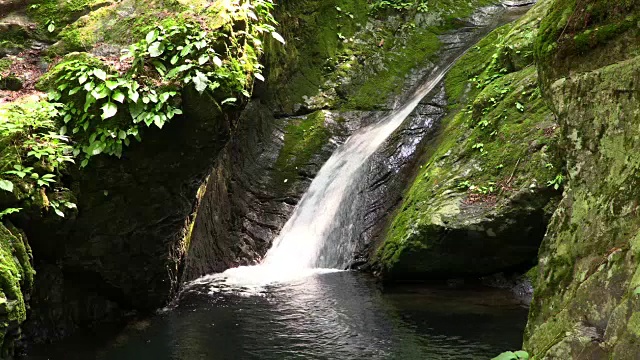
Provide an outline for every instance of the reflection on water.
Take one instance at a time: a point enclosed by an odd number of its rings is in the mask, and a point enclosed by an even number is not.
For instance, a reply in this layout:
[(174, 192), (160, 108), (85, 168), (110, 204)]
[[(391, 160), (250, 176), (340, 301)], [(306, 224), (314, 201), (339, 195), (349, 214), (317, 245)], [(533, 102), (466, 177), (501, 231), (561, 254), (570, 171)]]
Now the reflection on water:
[(70, 343), (59, 349), (40, 349), (41, 355), (31, 355), (30, 360), (51, 359), (150, 360), (240, 359), (487, 359), (507, 349), (520, 348), (522, 331), (526, 321), (527, 311), (511, 298), (509, 292), (492, 289), (455, 290), (427, 288), (387, 293), (380, 290), (371, 278), (352, 272), (337, 272), (317, 275), (291, 283), (267, 287), (258, 295), (249, 296), (224, 292), (211, 293), (211, 284), (200, 284), (184, 294), (178, 307), (148, 321), (131, 326), (106, 345)]

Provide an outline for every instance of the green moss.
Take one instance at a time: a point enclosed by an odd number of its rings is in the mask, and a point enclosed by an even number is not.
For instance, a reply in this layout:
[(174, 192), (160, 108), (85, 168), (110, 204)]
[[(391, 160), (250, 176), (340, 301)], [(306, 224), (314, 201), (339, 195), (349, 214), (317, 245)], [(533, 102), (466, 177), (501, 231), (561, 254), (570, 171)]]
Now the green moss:
[[(534, 182), (543, 187), (561, 170), (561, 163), (554, 153), (556, 137), (549, 135), (548, 131), (553, 125), (550, 111), (540, 96), (536, 95), (537, 79), (535, 68), (529, 67), (519, 72), (498, 79), (485, 88), (475, 99), (474, 106), (481, 106), (482, 110), (476, 118), (468, 111), (462, 111), (445, 119), (444, 129), (437, 141), (427, 163), (423, 165), (415, 181), (406, 195), (402, 205), (391, 226), (384, 245), (378, 255), (382, 263), (389, 268), (393, 268), (404, 252), (410, 252), (412, 248), (422, 249), (428, 244), (431, 223), (447, 222), (442, 216), (458, 217), (460, 209), (453, 205), (445, 205), (434, 200), (442, 197), (444, 193), (465, 191), (458, 186), (465, 182), (479, 188), (495, 188), (498, 194), (499, 183), (509, 182), (509, 186), (517, 189), (529, 187)], [(497, 196), (508, 197), (510, 192), (506, 191)], [(523, 110), (518, 110), (516, 104), (523, 104)], [(487, 122), (486, 128), (476, 124)], [(536, 150), (530, 151), (533, 143)], [(476, 147), (482, 143), (482, 150)]]
[(2, 49), (13, 49), (20, 50), (24, 49), (29, 45), (31, 36), (29, 32), (25, 26), (17, 25), (10, 26), (4, 31), (0, 33), (0, 52), (2, 52)]
[(324, 2), (304, 1), (293, 3), (286, 3), (278, 18), (288, 42), (284, 48), (270, 53), (271, 73), (270, 82), (287, 84), (286, 88), (277, 92), (276, 99), (287, 113), (295, 111), (295, 104), (310, 103), (312, 109), (329, 108), (371, 110), (385, 107), (388, 100), (402, 91), (411, 71), (434, 60), (441, 45), (437, 36), (454, 27), (462, 25), (459, 19), (467, 17), (479, 7), (496, 2), (489, 0), (477, 0), (466, 2), (442, 0), (430, 2), (429, 12), (419, 14), (416, 9), (378, 13), (374, 19), (369, 13), (370, 4), (363, 0), (353, 1), (333, 0)]
[[(570, 77), (547, 84), (545, 96), (551, 100), (565, 135), (562, 146), (563, 154), (567, 161), (571, 178), (563, 200), (554, 216), (540, 251), (540, 277), (531, 309), (525, 345), (539, 358), (555, 358), (560, 351), (565, 351), (565, 358), (575, 358), (590, 352), (595, 344), (606, 357), (618, 359), (632, 358), (638, 351), (638, 318), (632, 315), (638, 312), (638, 299), (634, 294), (638, 285), (638, 236), (640, 229), (637, 200), (640, 196), (638, 173), (640, 169), (640, 156), (635, 149), (639, 146), (637, 100), (636, 93), (632, 90), (640, 76), (640, 67), (637, 57), (584, 73), (574, 72)], [(584, 341), (584, 326), (594, 326), (603, 336), (595, 342)], [(582, 70), (603, 64), (573, 57), (571, 68)], [(608, 45), (589, 50), (589, 56), (608, 57)], [(566, 59), (553, 55), (547, 59), (550, 67), (564, 66)], [(556, 345), (549, 349), (545, 345), (549, 339), (557, 336)], [(551, 327), (561, 315), (566, 321)], [(616, 36), (614, 43), (626, 37), (626, 33)], [(559, 72), (546, 74), (553, 77), (565, 75)]]
[(7, 338), (7, 330), (16, 329), (26, 318), (26, 310), (25, 295), (30, 293), (33, 282), (33, 277), (35, 273), (31, 264), (30, 251), (26, 243), (26, 239), (21, 232), (11, 226), (13, 232), (3, 225), (0, 225), (0, 358), (7, 358), (13, 354), (13, 343), (16, 339), (14, 332)]
[[(537, 74), (531, 55), (535, 33), (546, 4), (542, 2), (515, 25), (507, 25), (492, 32), (459, 60), (445, 78), (445, 86), (450, 100), (450, 115), (445, 118), (442, 130), (427, 152), (426, 160), (408, 191), (390, 226), (385, 240), (377, 254), (377, 260), (386, 273), (431, 271), (427, 269), (446, 269), (465, 272), (449, 262), (456, 261), (454, 257), (442, 257), (441, 261), (430, 253), (439, 251), (446, 240), (446, 229), (466, 228), (465, 221), (473, 221), (464, 202), (470, 192), (491, 198), (491, 205), (481, 206), (478, 214), (494, 211), (498, 214), (517, 212), (518, 205), (510, 202), (515, 193), (536, 189), (544, 194), (548, 182), (563, 170), (557, 151), (557, 126), (538, 89)], [(528, 205), (546, 213), (553, 211), (552, 201), (542, 201)], [(477, 228), (477, 232), (486, 231), (489, 239), (499, 230)], [(539, 199), (550, 199), (545, 195), (540, 195)]]
[(97, 8), (110, 4), (112, 1), (104, 0), (33, 0), (28, 8), (28, 15), (38, 23), (41, 33), (49, 33), (48, 28), (51, 23), (55, 26), (54, 33), (57, 33), (66, 26), (82, 16)]
[(107, 68), (100, 59), (90, 54), (83, 52), (75, 52), (67, 55), (54, 67), (48, 72), (43, 75), (38, 81), (36, 88), (42, 91), (49, 91), (54, 89), (54, 85), (57, 80), (69, 73), (69, 67), (72, 62), (78, 61), (88, 65), (89, 66), (94, 67)]
[(352, 95), (348, 97), (348, 101), (344, 106), (345, 109), (353, 109), (366, 110), (375, 109), (383, 105), (389, 96), (398, 94), (401, 89), (407, 75), (421, 64), (433, 60), (441, 45), (440, 41), (434, 32), (420, 29), (411, 33), (408, 37), (404, 46), (404, 51), (393, 52), (384, 57), (384, 61), (383, 70), (377, 73), (375, 77), (370, 77), (365, 80), (363, 84), (356, 89)]
[(11, 59), (7, 58), (2, 58), (4, 59), (0, 59), (0, 73), (1, 73), (9, 69), (13, 62)]
[[(584, 71), (592, 70), (605, 65), (611, 64), (623, 59), (638, 49), (637, 43), (640, 38), (640, 29), (637, 25), (640, 18), (638, 14), (640, 7), (635, 1), (627, 0), (613, 2), (604, 0), (554, 0), (541, 25), (540, 33), (536, 41), (536, 57), (545, 77), (555, 79), (568, 73), (572, 68)], [(574, 61), (585, 56), (590, 56), (584, 61)], [(608, 48), (604, 52), (597, 53), (598, 48)]]
[(323, 111), (318, 111), (302, 119), (290, 120), (291, 122), (285, 129), (284, 144), (275, 163), (276, 173), (275, 185), (279, 187), (286, 182), (295, 180), (301, 168), (308, 164), (314, 155), (318, 154), (326, 143), (331, 135), (325, 124), (325, 115)]
[(496, 48), (495, 44), (499, 44), (507, 33), (512, 29), (512, 25), (506, 25), (493, 31), (467, 52), (449, 72), (445, 79), (445, 85), (450, 104), (457, 104), (461, 101), (466, 90), (475, 90), (475, 86), (469, 80), (476, 78), (486, 71), (488, 66), (492, 61), (492, 56), (496, 53)]

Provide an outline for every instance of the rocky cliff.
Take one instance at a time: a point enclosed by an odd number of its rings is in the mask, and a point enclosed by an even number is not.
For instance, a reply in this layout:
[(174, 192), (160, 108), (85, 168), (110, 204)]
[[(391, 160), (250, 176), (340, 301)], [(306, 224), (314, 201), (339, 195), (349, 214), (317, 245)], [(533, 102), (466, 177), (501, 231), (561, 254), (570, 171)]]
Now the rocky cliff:
[(536, 40), (536, 57), (545, 96), (556, 114), (561, 132), (561, 153), (566, 162), (567, 186), (558, 209), (554, 215), (541, 248), (536, 289), (524, 346), (537, 359), (636, 359), (639, 353), (638, 290), (638, 231), (639, 227), (637, 186), (640, 162), (637, 156), (640, 115), (638, 108), (640, 73), (638, 54), (640, 36), (639, 7), (635, 1), (590, 1), (554, 1), (542, 24), (541, 30)]

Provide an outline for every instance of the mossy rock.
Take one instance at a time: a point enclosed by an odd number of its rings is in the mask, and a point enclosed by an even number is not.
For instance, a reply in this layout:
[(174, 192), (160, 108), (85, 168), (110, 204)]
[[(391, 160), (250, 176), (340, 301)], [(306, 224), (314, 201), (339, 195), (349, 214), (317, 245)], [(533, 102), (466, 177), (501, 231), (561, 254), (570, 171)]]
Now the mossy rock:
[(538, 65), (541, 70), (543, 85), (550, 86), (556, 79), (566, 76), (572, 71), (591, 71), (638, 54), (640, 39), (640, 4), (632, 0), (613, 1), (601, 0), (552, 0), (552, 4), (541, 25), (540, 34), (537, 38), (535, 52)]
[(532, 49), (533, 41), (530, 34), (535, 34), (545, 5), (541, 3), (526, 17), (515, 24), (496, 29), (466, 54), (450, 72), (445, 81), (451, 101), (450, 114), (444, 121), (440, 134), (427, 151), (427, 160), (422, 166), (396, 214), (375, 260), (387, 280), (408, 280), (462, 276), (478, 276), (518, 268), (526, 269), (534, 263), (538, 248), (560, 193), (547, 185), (561, 170), (562, 166), (557, 149), (558, 135), (553, 115), (540, 95), (537, 83), (537, 73), (531, 55), (509, 61), (515, 66), (505, 67), (500, 60), (514, 56), (505, 54), (505, 49)]
[(570, 180), (563, 200), (553, 218), (541, 248), (537, 283), (525, 339), (525, 347), (536, 359), (577, 358), (584, 354), (593, 354), (594, 358), (635, 359), (640, 351), (640, 334), (637, 314), (640, 310), (640, 275), (638, 271), (640, 248), (640, 218), (638, 214), (640, 159), (637, 153), (640, 118), (637, 105), (640, 94), (637, 90), (640, 79), (640, 58), (636, 57), (600, 69), (558, 80), (548, 88), (546, 96), (552, 100), (564, 134), (562, 148), (567, 161)]
[(284, 113), (293, 114), (303, 110), (313, 111), (323, 109), (360, 110), (377, 110), (390, 108), (393, 102), (406, 88), (419, 68), (431, 68), (443, 45), (438, 36), (449, 30), (465, 25), (464, 20), (480, 7), (497, 3), (491, 0), (476, 0), (465, 2), (431, 1), (428, 13), (421, 13), (414, 9), (406, 11), (392, 11), (370, 14), (370, 4), (366, 1), (333, 0), (324, 2), (308, 1), (284, 2), (277, 11), (281, 29), (288, 41), (286, 47), (268, 50), (269, 82), (287, 84), (282, 90), (274, 93), (274, 101)]
[(21, 231), (9, 224), (7, 226), (0, 224), (0, 358), (8, 358), (13, 356), (15, 341), (20, 339), (20, 326), (26, 319), (27, 301), (33, 285), (35, 271), (33, 269), (31, 251), (24, 235)]

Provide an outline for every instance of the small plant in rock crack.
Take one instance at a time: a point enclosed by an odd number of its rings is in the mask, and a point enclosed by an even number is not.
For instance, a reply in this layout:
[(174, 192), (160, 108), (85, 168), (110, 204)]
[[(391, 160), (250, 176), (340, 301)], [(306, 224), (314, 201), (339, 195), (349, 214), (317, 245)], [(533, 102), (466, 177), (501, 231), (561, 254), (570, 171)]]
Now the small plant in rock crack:
[(547, 182), (547, 184), (549, 187), (553, 187), (555, 190), (559, 190), (562, 186), (564, 182), (564, 177), (562, 174), (558, 174), (555, 178)]
[(467, 190), (474, 186), (473, 185), (470, 181), (466, 180), (458, 183), (457, 188), (461, 190)]
[(477, 150), (481, 153), (484, 153), (484, 143), (477, 143), (473, 145), (472, 144), (472, 149)]

